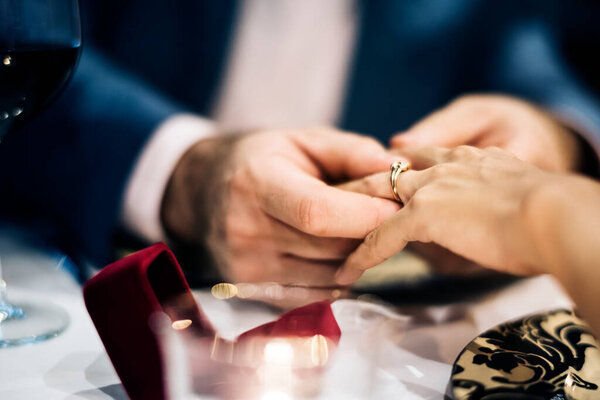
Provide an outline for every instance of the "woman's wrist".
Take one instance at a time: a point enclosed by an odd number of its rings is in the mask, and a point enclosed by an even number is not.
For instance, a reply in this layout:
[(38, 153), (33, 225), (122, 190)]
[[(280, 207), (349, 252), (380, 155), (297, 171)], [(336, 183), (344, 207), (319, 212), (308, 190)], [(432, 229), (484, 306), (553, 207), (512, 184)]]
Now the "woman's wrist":
[[(573, 268), (586, 268), (586, 261), (581, 257), (580, 246), (591, 238), (582, 236), (596, 237), (599, 232), (584, 234), (583, 232), (595, 225), (592, 221), (598, 220), (596, 205), (600, 203), (600, 185), (590, 179), (581, 176), (562, 174), (546, 174), (550, 177), (533, 189), (525, 217), (526, 232), (532, 244), (531, 259), (539, 273), (549, 273), (563, 281)], [(592, 249), (588, 247), (587, 254)]]
[(527, 247), (523, 249), (524, 255), (524, 262), (528, 264), (534, 273), (545, 274), (556, 274), (560, 265), (557, 261), (556, 254), (557, 248), (556, 243), (560, 236), (560, 220), (562, 216), (561, 209), (565, 201), (565, 189), (561, 183), (563, 179), (562, 174), (544, 173), (537, 183), (533, 185), (523, 202), (522, 211), (523, 230), (525, 238), (524, 242)]
[(598, 330), (600, 326), (600, 316), (596, 310), (600, 300), (598, 289), (600, 282), (600, 271), (597, 267), (597, 263), (600, 258), (600, 247), (597, 239), (600, 235), (600, 184), (588, 178), (574, 175), (557, 174), (550, 185), (541, 188), (533, 202), (530, 223), (530, 232), (536, 244), (537, 251), (540, 256), (539, 265), (543, 272), (552, 274), (563, 286), (577, 305), (578, 309), (591, 326)]

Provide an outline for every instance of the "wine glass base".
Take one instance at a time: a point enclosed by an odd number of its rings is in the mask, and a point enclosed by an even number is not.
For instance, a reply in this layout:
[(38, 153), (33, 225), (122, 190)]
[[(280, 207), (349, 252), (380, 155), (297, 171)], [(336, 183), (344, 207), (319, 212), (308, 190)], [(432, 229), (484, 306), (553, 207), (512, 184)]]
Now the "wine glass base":
[(25, 303), (27, 302), (13, 304), (23, 311), (23, 316), (10, 318), (3, 320), (0, 324), (0, 348), (14, 347), (41, 342), (57, 336), (61, 333), (68, 327), (70, 320), (68, 313), (60, 307), (51, 304)]

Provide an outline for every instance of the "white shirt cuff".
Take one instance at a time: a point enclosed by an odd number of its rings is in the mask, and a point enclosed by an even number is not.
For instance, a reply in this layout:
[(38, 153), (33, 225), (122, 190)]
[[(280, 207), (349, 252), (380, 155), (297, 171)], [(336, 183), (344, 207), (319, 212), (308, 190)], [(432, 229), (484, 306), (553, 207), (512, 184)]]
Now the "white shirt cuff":
[(149, 242), (165, 241), (166, 237), (161, 221), (160, 215), (163, 196), (170, 177), (181, 157), (191, 146), (200, 140), (209, 136), (215, 132), (215, 126), (211, 121), (191, 114), (178, 114), (167, 119), (158, 127), (144, 147), (130, 177), (127, 185), (121, 210), (121, 221), (124, 227), (132, 233)]

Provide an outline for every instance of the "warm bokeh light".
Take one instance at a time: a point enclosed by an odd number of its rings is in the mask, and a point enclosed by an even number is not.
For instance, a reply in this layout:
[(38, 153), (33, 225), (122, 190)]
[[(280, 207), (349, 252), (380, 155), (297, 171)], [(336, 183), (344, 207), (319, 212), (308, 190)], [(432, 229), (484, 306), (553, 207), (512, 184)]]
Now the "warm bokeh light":
[(322, 335), (318, 334), (311, 337), (311, 357), (312, 363), (316, 366), (320, 366), (325, 365), (329, 357), (329, 353), (327, 339)]
[(293, 357), (293, 349), (290, 344), (283, 340), (277, 340), (267, 343), (264, 349), (264, 354), (265, 362), (290, 362)]
[(189, 319), (185, 319), (181, 320), (173, 321), (171, 325), (173, 329), (178, 330), (183, 330), (189, 327), (192, 323), (193, 322)]
[(273, 283), (274, 284), (269, 284), (265, 289), (265, 293), (266, 297), (272, 300), (279, 300), (283, 299), (286, 295), (286, 288), (279, 284)]
[(285, 399), (292, 397), (288, 395), (292, 389), (292, 367), (294, 355), (294, 350), (291, 344), (284, 340), (280, 339), (276, 339), (266, 344), (264, 348), (264, 363), (262, 369), (264, 394), (262, 398), (273, 399)]
[(216, 334), (213, 339), (212, 344), (210, 348), (210, 359), (221, 362), (229, 363), (233, 362), (234, 356), (235, 347), (235, 342), (230, 341), (223, 338)]
[(238, 289), (235, 284), (227, 283), (218, 283), (211, 288), (211, 293), (215, 298), (223, 300), (228, 299), (235, 297), (238, 293)]
[(251, 298), (255, 296), (257, 294), (258, 290), (257, 285), (248, 283), (240, 283), (236, 285), (237, 291), (237, 297), (244, 299)]

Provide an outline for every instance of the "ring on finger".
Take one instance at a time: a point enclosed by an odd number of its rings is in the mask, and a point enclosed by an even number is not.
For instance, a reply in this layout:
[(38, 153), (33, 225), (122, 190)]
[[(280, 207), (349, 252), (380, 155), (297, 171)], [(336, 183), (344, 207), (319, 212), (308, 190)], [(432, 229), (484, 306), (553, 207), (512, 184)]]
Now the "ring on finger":
[(408, 162), (400, 161), (396, 161), (390, 165), (390, 171), (391, 169), (390, 176), (390, 182), (394, 199), (398, 202), (402, 204), (403, 203), (398, 193), (397, 186), (397, 180), (400, 174), (409, 170), (410, 170), (411, 166)]

